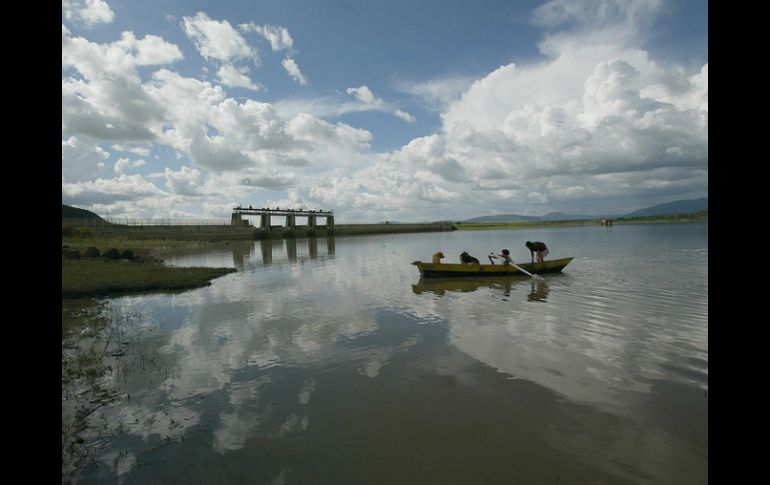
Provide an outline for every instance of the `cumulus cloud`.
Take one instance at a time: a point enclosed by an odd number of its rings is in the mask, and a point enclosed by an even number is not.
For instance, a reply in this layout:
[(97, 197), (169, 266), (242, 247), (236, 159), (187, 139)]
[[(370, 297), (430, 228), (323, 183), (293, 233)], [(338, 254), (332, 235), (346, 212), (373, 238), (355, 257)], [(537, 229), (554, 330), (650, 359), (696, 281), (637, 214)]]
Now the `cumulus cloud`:
[(114, 19), (114, 13), (109, 6), (104, 0), (62, 0), (62, 12), (65, 19), (77, 23), (89, 28), (97, 24), (106, 23), (111, 23)]
[(293, 45), (293, 40), (289, 32), (286, 28), (269, 25), (258, 25), (253, 23), (244, 23), (239, 25), (240, 29), (245, 32), (255, 32), (265, 38), (270, 43), (272, 51), (291, 50)]
[(193, 17), (183, 17), (182, 26), (185, 33), (195, 45), (202, 57), (208, 60), (212, 59), (223, 62), (231, 62), (243, 59), (253, 59), (258, 63), (258, 53), (252, 49), (239, 33), (225, 20), (221, 21), (213, 20), (203, 12), (199, 12)]
[(285, 58), (282, 62), (283, 67), (292, 78), (297, 82), (302, 85), (307, 85), (307, 79), (301, 72), (299, 68), (294, 59), (290, 58)]
[(238, 68), (230, 64), (226, 64), (221, 66), (217, 73), (220, 80), (224, 85), (232, 87), (239, 87), (254, 90), (259, 90), (261, 87), (252, 82), (248, 75), (249, 70), (246, 67)]
[(132, 161), (128, 158), (121, 158), (116, 161), (114, 168), (114, 172), (119, 175), (122, 175), (127, 168), (137, 168), (145, 165), (145, 161), (142, 159)]
[(384, 106), (384, 102), (380, 99), (375, 97), (371, 90), (365, 85), (357, 88), (349, 88), (345, 91), (354, 96), (363, 103), (367, 105), (371, 105), (373, 107), (379, 107)]
[(164, 117), (163, 107), (149, 95), (141, 81), (137, 67), (168, 64), (181, 59), (182, 55), (177, 47), (156, 36), (148, 35), (139, 40), (130, 32), (124, 32), (118, 41), (106, 44), (97, 44), (80, 37), (74, 37), (63, 26), (62, 33), (62, 130), (70, 135), (80, 135), (99, 140), (120, 141), (153, 140), (157, 129)]
[[(261, 88), (237, 62), (257, 58), (257, 53), (228, 22), (212, 20), (203, 12), (183, 19), (180, 24), (206, 60), (216, 61), (217, 83), (184, 76), (168, 65), (183, 59), (180, 49), (161, 38), (124, 32), (116, 42), (96, 43), (74, 35), (62, 24), (62, 200), (129, 214), (169, 214), (169, 202), (195, 204), (209, 216), (226, 217), (233, 204), (268, 190), (282, 191), (274, 200), (308, 207), (343, 208), (350, 221), (458, 219), (493, 212), (543, 213), (547, 210), (606, 212), (609, 203), (616, 210), (640, 208), (619, 206), (619, 202), (651, 194), (702, 196), (708, 182), (708, 63), (696, 70), (656, 61), (641, 46), (646, 26), (661, 6), (661, 2), (559, 1), (544, 3), (532, 18), (546, 29), (537, 61), (505, 63), (477, 80), (453, 77), (395, 86), (398, 91), (422, 99), (424, 106), (440, 115), (439, 131), (418, 137), (390, 153), (371, 153), (374, 133), (348, 124), (328, 121), (345, 113), (384, 112), (412, 124), (417, 120), (404, 109), (375, 95), (366, 84), (323, 97), (265, 102), (229, 96), (223, 87)], [(149, 159), (150, 147), (157, 157), (167, 151), (176, 161), (175, 168), (152, 166), (153, 175), (126, 175), (134, 162), (122, 152), (105, 168), (111, 156), (104, 147)], [(240, 32), (255, 32), (270, 42), (273, 51), (293, 49), (288, 30), (268, 25), (240, 24)], [(288, 52), (282, 65), (297, 83), (308, 82)]]
[(197, 169), (182, 166), (179, 171), (175, 172), (167, 167), (164, 173), (167, 187), (173, 192), (177, 194), (189, 196), (197, 196), (202, 194), (202, 190), (204, 186), (205, 179), (201, 171)]
[(82, 205), (110, 204), (120, 201), (134, 201), (150, 197), (161, 197), (165, 194), (153, 184), (139, 175), (120, 175), (120, 176), (108, 179), (102, 178), (86, 181), (62, 184), (62, 202), (66, 204), (76, 202)]
[(105, 161), (110, 157), (110, 153), (99, 146), (91, 142), (87, 142), (74, 136), (70, 136), (67, 140), (62, 140), (62, 178), (68, 182), (74, 182), (96, 178), (101, 174), (105, 173)]
[[(708, 186), (705, 178), (708, 155), (708, 63), (697, 72), (686, 73), (682, 67), (661, 65), (650, 58), (648, 53), (627, 43), (636, 30), (619, 26), (636, 25), (658, 6), (660, 2), (587, 2), (589, 15), (575, 3), (557, 1), (546, 4), (538, 12), (539, 21), (550, 26), (568, 24), (571, 28), (546, 37), (541, 44), (546, 60), (526, 65), (506, 64), (475, 82), (442, 113), (442, 136), (445, 141), (447, 156), (456, 161), (483, 192), (476, 200), (483, 201), (488, 193), (510, 200), (552, 205), (646, 191), (659, 184), (644, 183), (653, 172), (665, 170), (669, 186), (679, 186), (684, 193)], [(586, 26), (603, 28), (600, 36), (594, 31), (587, 34)]]

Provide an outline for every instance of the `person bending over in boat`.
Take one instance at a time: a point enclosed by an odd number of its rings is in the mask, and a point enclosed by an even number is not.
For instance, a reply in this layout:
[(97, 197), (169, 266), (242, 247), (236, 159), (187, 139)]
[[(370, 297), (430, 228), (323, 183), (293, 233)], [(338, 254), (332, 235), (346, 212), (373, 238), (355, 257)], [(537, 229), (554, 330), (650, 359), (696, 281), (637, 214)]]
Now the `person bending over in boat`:
[(528, 241), (524, 244), (531, 252), (532, 263), (536, 262), (535, 261), (535, 254), (537, 254), (537, 262), (540, 263), (544, 262), (544, 257), (548, 255), (549, 251), (546, 245), (542, 242), (532, 242)]
[(513, 262), (508, 249), (503, 249), (501, 254), (496, 254), (492, 253), (489, 258), (499, 259), (503, 260), (503, 265), (511, 265)]

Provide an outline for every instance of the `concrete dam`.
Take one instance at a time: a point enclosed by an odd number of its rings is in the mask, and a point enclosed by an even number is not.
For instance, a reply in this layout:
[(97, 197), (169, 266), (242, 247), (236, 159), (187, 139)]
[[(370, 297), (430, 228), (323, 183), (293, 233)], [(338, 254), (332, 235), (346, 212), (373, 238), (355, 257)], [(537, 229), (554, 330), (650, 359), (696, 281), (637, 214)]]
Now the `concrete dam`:
[[(333, 211), (256, 208), (238, 207), (233, 209), (230, 224), (115, 224), (99, 219), (62, 219), (62, 226), (85, 226), (98, 237), (133, 239), (199, 240), (204, 241), (276, 239), (398, 233), (453, 231), (458, 228), (448, 222), (420, 223), (339, 224), (335, 224)], [(260, 225), (252, 225), (251, 221), (243, 216), (258, 216)], [(273, 224), (275, 218), (283, 218), (284, 224)]]

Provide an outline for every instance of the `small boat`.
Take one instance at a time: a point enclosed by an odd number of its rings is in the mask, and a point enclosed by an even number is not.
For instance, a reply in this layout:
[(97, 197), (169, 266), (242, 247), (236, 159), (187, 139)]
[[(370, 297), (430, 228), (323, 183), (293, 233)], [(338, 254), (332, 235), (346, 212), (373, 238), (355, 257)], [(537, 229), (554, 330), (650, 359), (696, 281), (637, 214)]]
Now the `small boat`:
[[(480, 264), (442, 263), (437, 264), (418, 261), (414, 261), (412, 264), (416, 265), (422, 277), (470, 277), (520, 275), (525, 276), (525, 274), (515, 267), (510, 265)], [(559, 272), (572, 261), (573, 257), (545, 261), (541, 263), (516, 263), (516, 265), (533, 274), (538, 274)]]

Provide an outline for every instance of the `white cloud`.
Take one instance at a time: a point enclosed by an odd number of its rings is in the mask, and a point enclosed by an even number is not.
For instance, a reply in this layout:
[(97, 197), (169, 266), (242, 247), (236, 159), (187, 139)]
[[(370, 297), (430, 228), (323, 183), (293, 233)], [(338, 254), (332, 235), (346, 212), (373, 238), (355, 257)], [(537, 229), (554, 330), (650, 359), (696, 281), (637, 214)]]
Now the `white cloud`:
[[(260, 89), (238, 62), (258, 55), (226, 21), (214, 21), (201, 12), (180, 22), (205, 59), (216, 61), (207, 72), (217, 73), (217, 83), (183, 76), (167, 66), (183, 58), (178, 47), (154, 35), (138, 38), (125, 31), (117, 41), (99, 44), (76, 36), (62, 24), (62, 199), (120, 214), (169, 216), (171, 207), (196, 207), (222, 218), (234, 204), (276, 189), (275, 203), (343, 209), (348, 221), (459, 219), (495, 211), (538, 213), (554, 210), (605, 210), (607, 202), (658, 194), (697, 194), (708, 186), (708, 63), (697, 70), (659, 63), (640, 47), (646, 24), (660, 2), (607, 2), (582, 3), (548, 2), (535, 17), (551, 31), (540, 43), (540, 60), (505, 64), (474, 81), (459, 76), (395, 86), (398, 91), (420, 98), (426, 107), (440, 114), (441, 128), (437, 133), (421, 136), (390, 153), (371, 153), (371, 143), (377, 133), (328, 119), (355, 112), (381, 112), (413, 124), (417, 120), (399, 104), (381, 99), (365, 84), (324, 97), (286, 99), (269, 103), (227, 96), (224, 86)], [(240, 24), (241, 32), (256, 32), (269, 41), (274, 51), (292, 49), (292, 40), (286, 28)], [(130, 152), (147, 161), (152, 175), (125, 175), (132, 164)], [(288, 52), (282, 66), (298, 83), (308, 82)], [(166, 156), (177, 162), (173, 169), (163, 165)], [(572, 6), (586, 5), (589, 17)], [(113, 159), (102, 146), (120, 153)]]
[(412, 123), (417, 120), (410, 114), (402, 110), (391, 107), (381, 99), (375, 96), (373, 92), (365, 85), (363, 85), (357, 88), (348, 88), (345, 93), (352, 95), (362, 103), (364, 109), (371, 110), (381, 111), (390, 113), (405, 121)]
[(182, 58), (182, 54), (176, 46), (150, 34), (139, 40), (130, 32), (124, 32), (118, 41), (107, 44), (97, 44), (80, 37), (72, 37), (67, 29), (62, 28), (62, 130), (70, 135), (80, 135), (99, 140), (118, 141), (154, 140), (158, 128), (164, 117), (163, 107), (149, 95), (141, 81), (137, 66), (161, 65), (173, 62)]
[(307, 85), (307, 79), (301, 72), (299, 68), (294, 59), (290, 58), (285, 58), (282, 62), (283, 67), (292, 78), (297, 82), (302, 85)]
[(364, 85), (357, 88), (348, 88), (345, 92), (354, 96), (363, 103), (367, 105), (377, 108), (383, 107), (385, 103), (380, 99), (375, 97), (371, 90), (366, 86)]
[(147, 198), (159, 198), (165, 195), (162, 191), (139, 175), (120, 175), (120, 176), (108, 179), (101, 178), (94, 180), (62, 184), (62, 202), (67, 204), (74, 200), (79, 204), (88, 206), (98, 204), (111, 204), (121, 201), (135, 201)]
[(164, 173), (166, 181), (166, 186), (174, 193), (182, 195), (191, 196), (201, 195), (205, 180), (201, 171), (197, 169), (182, 166), (179, 171), (175, 172), (168, 168), (166, 168)]
[(212, 59), (224, 62), (231, 62), (243, 59), (253, 59), (258, 63), (258, 53), (252, 49), (238, 32), (226, 20), (220, 21), (212, 20), (203, 12), (199, 12), (193, 17), (183, 17), (182, 26), (187, 36), (191, 39), (202, 56), (206, 59)]
[(145, 161), (142, 159), (140, 159), (133, 161), (127, 158), (121, 158), (116, 161), (114, 168), (114, 172), (118, 175), (122, 175), (126, 168), (137, 168), (145, 165)]
[[(535, 188), (525, 196), (538, 203), (574, 200), (584, 194), (586, 199), (618, 190), (605, 182), (603, 189), (594, 179), (604, 173), (636, 173), (628, 179), (643, 180), (645, 173), (667, 166), (705, 167), (708, 156), (707, 122), (708, 116), (708, 64), (697, 73), (685, 74), (680, 66), (660, 66), (645, 52), (610, 40), (619, 38), (617, 24), (606, 23), (604, 36), (560, 33), (543, 41), (549, 48), (547, 60), (531, 65), (505, 65), (476, 82), (441, 115), (448, 152), (480, 186), (495, 190), (499, 187), (518, 187), (522, 180)], [(612, 4), (612, 12), (602, 18), (619, 18), (624, 23), (643, 9), (634, 2), (632, 13), (623, 12), (619, 4)], [(562, 184), (569, 176), (581, 190), (552, 190), (543, 180), (544, 175)]]
[(232, 87), (239, 87), (254, 90), (260, 90), (261, 87), (252, 82), (248, 75), (249, 70), (246, 67), (238, 68), (230, 64), (224, 64), (218, 71), (218, 76), (220, 80), (224, 85)]
[(467, 77), (450, 77), (448, 78), (441, 78), (415, 83), (399, 82), (396, 87), (401, 91), (417, 97), (421, 99), (429, 109), (436, 111), (442, 111), (452, 102), (457, 101), (460, 97), (473, 83), (475, 79)]
[(416, 120), (416, 118), (408, 113), (403, 111), (399, 109), (396, 109), (392, 111), (394, 115), (410, 123), (414, 123)]
[(97, 24), (104, 23), (111, 23), (114, 19), (114, 13), (109, 6), (104, 0), (62, 0), (62, 11), (66, 20), (82, 24), (86, 27), (92, 27)]
[(101, 174), (107, 173), (104, 169), (104, 162), (110, 157), (110, 153), (106, 151), (94, 143), (86, 142), (74, 136), (70, 136), (67, 140), (62, 140), (62, 178), (68, 182), (74, 182), (96, 178)]
[(111, 148), (116, 151), (131, 153), (138, 155), (142, 157), (149, 157), (151, 152), (149, 147), (143, 146), (125, 146), (117, 144), (113, 144)]
[(293, 40), (289, 32), (286, 28), (269, 25), (257, 25), (253, 23), (246, 23), (238, 25), (243, 32), (256, 32), (270, 42), (272, 51), (288, 50), (292, 49), (293, 44)]

